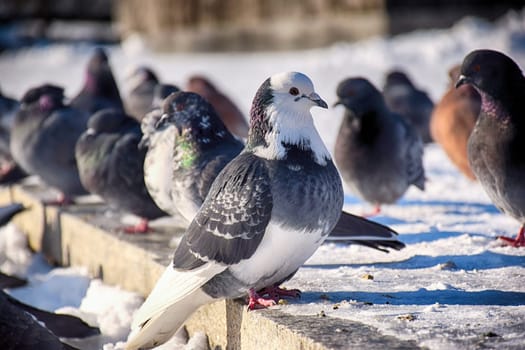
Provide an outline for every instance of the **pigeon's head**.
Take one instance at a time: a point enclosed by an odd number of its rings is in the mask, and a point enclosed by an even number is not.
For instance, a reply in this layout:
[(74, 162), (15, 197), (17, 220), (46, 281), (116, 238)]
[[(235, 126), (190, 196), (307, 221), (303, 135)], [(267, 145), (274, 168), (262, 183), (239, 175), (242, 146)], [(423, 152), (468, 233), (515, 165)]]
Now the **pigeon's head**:
[(348, 78), (339, 83), (337, 90), (338, 101), (334, 104), (338, 105), (341, 104), (354, 115), (353, 116), (360, 118), (365, 114), (376, 109), (380, 106), (384, 105), (384, 101), (380, 92), (371, 82), (364, 78), (357, 77), (355, 78)]
[(306, 75), (296, 72), (287, 72), (274, 75), (266, 80), (258, 90), (254, 98), (250, 114), (250, 128), (247, 145), (255, 154), (268, 159), (280, 159), (285, 158), (287, 153), (286, 149), (293, 146), (303, 150), (314, 151), (317, 163), (325, 163), (329, 156), (325, 151), (325, 147), (314, 126), (310, 109), (315, 106), (327, 108), (326, 102), (315, 92), (313, 84)]
[(102, 67), (109, 64), (108, 56), (107, 55), (104, 49), (100, 48), (96, 48), (90, 58), (87, 65), (87, 70), (90, 71), (96, 71), (100, 69)]
[(89, 60), (87, 66), (84, 86), (84, 90), (94, 95), (99, 95), (107, 98), (120, 100), (120, 94), (111, 69), (107, 55), (102, 48), (97, 48)]
[(153, 108), (162, 108), (164, 100), (171, 94), (180, 91), (180, 90), (177, 86), (170, 84), (159, 84), (154, 87), (154, 92), (153, 103), (152, 101)]
[(226, 128), (212, 106), (202, 97), (196, 93), (179, 91), (171, 94), (165, 99), (163, 109), (163, 114), (156, 126), (159, 130), (169, 125), (175, 127), (177, 131), (177, 142), (183, 142), (194, 147), (201, 148), (213, 147), (216, 143), (233, 137)]
[(511, 58), (500, 52), (491, 50), (475, 50), (468, 54), (463, 61), (461, 68), (461, 72), (456, 84), (456, 88), (464, 84), (469, 84), (473, 86), (482, 93), (486, 93), (496, 99), (506, 99), (508, 96), (508, 91), (512, 89), (522, 90), (524, 87), (524, 78), (520, 68)]
[(129, 86), (130, 91), (137, 88), (142, 84), (147, 83), (158, 83), (159, 81), (157, 75), (153, 71), (153, 70), (146, 66), (138, 66), (133, 69), (127, 76), (125, 80)]
[(95, 113), (89, 118), (87, 134), (93, 134), (110, 133), (118, 131), (124, 131), (127, 126), (136, 126), (138, 129), (138, 123), (133, 119), (122, 112), (121, 110), (113, 108), (108, 108), (99, 111)]
[(392, 70), (387, 73), (387, 74), (385, 78), (385, 87), (394, 86), (402, 86), (413, 87), (413, 83), (411, 81), (405, 73), (399, 70)]
[(37, 108), (44, 113), (48, 113), (54, 110), (63, 106), (64, 94), (63, 88), (49, 84), (45, 84), (35, 88), (30, 89), (29, 91), (25, 93), (21, 100), (22, 108)]

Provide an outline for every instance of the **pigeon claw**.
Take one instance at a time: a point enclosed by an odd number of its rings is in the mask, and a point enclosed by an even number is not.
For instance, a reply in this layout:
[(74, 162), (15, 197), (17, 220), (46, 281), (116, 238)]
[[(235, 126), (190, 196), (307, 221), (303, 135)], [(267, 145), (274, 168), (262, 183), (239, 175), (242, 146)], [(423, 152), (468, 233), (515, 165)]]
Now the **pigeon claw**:
[(502, 236), (500, 236), (497, 238), (505, 244), (518, 248), (519, 247), (525, 247), (525, 226), (523, 226), (520, 230), (518, 234), (515, 239), (510, 238)]
[(301, 296), (301, 291), (297, 289), (292, 289), (280, 288), (279, 286), (275, 285), (275, 286), (263, 288), (263, 289), (259, 291), (260, 296), (261, 295), (267, 295), (278, 302), (282, 297), (293, 298), (300, 298)]
[(276, 305), (278, 301), (271, 297), (266, 298), (258, 294), (254, 289), (250, 289), (249, 292), (249, 298), (248, 309), (249, 311), (259, 309), (263, 309), (272, 306)]
[(139, 223), (134, 226), (130, 226), (124, 227), (124, 233), (129, 234), (144, 234), (149, 232), (150, 230), (147, 219), (142, 219)]
[(62, 193), (60, 193), (55, 200), (45, 200), (42, 202), (46, 205), (53, 206), (65, 206), (75, 204), (74, 200), (71, 198)]

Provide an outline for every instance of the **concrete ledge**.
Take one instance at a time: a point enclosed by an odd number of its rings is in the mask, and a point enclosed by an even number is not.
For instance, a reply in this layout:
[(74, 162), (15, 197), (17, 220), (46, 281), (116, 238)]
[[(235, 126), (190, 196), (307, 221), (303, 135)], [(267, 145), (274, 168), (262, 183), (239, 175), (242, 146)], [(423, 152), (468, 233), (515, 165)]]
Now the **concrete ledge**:
[[(170, 244), (172, 237), (184, 233), (180, 227), (163, 227), (148, 235), (125, 235), (117, 229), (121, 225), (120, 214), (107, 215), (109, 210), (104, 204), (87, 204), (62, 207), (44, 205), (42, 199), (54, 197), (50, 190), (37, 186), (21, 185), (0, 189), (0, 205), (16, 202), (22, 203), (29, 209), (15, 217), (14, 223), (28, 235), (29, 244), (33, 250), (42, 252), (50, 262), (61, 265), (85, 266), (94, 277), (100, 278), (107, 283), (117, 285), (146, 296), (154, 286), (156, 281), (169, 262), (174, 249)], [(288, 315), (278, 310), (260, 310), (248, 313), (242, 301), (227, 300), (215, 303), (199, 309), (185, 325), (190, 335), (198, 331), (206, 332), (213, 350), (289, 349), (318, 350), (333, 349), (407, 349), (418, 348), (415, 343), (379, 334), (376, 329), (356, 322), (326, 317)]]

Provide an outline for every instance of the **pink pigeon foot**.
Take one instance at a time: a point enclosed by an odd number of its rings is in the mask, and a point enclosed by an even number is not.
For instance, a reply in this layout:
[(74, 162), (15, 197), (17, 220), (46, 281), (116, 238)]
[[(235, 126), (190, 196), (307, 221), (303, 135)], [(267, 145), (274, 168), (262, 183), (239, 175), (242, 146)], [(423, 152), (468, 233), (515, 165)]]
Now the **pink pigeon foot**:
[(260, 295), (253, 289), (253, 288), (249, 290), (249, 297), (248, 310), (263, 309), (277, 304), (277, 302), (272, 298), (265, 298)]
[(376, 204), (372, 212), (364, 213), (361, 215), (363, 218), (367, 218), (372, 217), (377, 215), (381, 212), (381, 208), (380, 204)]
[(502, 236), (499, 236), (498, 239), (499, 239), (504, 243), (508, 245), (510, 245), (514, 247), (525, 247), (525, 226), (522, 226), (522, 227), (519, 232), (515, 239), (510, 238)]
[(144, 234), (150, 232), (148, 220), (146, 219), (141, 219), (139, 223), (134, 226), (129, 226), (124, 228), (124, 233), (129, 234)]
[(294, 298), (300, 298), (301, 294), (301, 291), (297, 289), (290, 289), (280, 288), (280, 287), (276, 285), (271, 287), (266, 287), (259, 291), (259, 295), (267, 295), (272, 299), (277, 302), (283, 297)]
[(69, 197), (62, 193), (60, 193), (55, 200), (47, 200), (43, 201), (45, 205), (64, 206), (71, 205), (75, 203), (73, 199)]

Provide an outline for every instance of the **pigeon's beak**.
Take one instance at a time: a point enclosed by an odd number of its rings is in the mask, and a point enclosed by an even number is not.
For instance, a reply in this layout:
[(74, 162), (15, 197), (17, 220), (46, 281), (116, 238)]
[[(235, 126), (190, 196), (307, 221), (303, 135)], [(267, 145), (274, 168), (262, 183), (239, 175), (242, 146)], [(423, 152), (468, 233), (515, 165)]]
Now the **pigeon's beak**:
[(149, 138), (143, 136), (140, 141), (138, 145), (138, 148), (139, 150), (148, 149), (149, 145)]
[(467, 76), (463, 75), (460, 75), (455, 85), (455, 87), (456, 89), (462, 85), (463, 85), (470, 82), (470, 80)]
[(313, 102), (319, 107), (327, 109), (328, 107), (327, 103), (322, 99), (321, 98), (317, 93), (313, 92), (309, 95), (302, 95), (306, 98), (307, 98)]
[(169, 116), (167, 113), (165, 113), (160, 117), (155, 124), (155, 130), (159, 130), (161, 129), (167, 124)]

